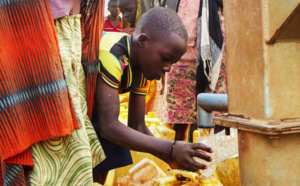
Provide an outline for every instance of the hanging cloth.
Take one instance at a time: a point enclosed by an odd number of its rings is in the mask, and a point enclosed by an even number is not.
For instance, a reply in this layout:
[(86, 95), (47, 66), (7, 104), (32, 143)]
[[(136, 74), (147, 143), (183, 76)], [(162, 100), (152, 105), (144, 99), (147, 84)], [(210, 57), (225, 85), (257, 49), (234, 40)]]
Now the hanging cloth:
[(146, 12), (152, 8), (157, 7), (166, 7), (173, 10), (177, 12), (180, 1), (181, 0), (141, 0), (141, 4), (142, 14)]
[(220, 71), (220, 67), (224, 51), (224, 39), (222, 34), (221, 27), (218, 3), (214, 0), (202, 0), (200, 6), (197, 34), (197, 84), (196, 88), (198, 92), (213, 91), (215, 90), (216, 85)]
[(97, 77), (98, 73), (99, 57), (99, 46), (102, 35), (103, 29), (104, 23), (103, 25), (104, 15), (104, 0), (81, 0), (81, 9), (80, 14), (81, 12), (82, 38), (82, 62), (85, 72), (86, 76), (87, 92), (87, 110), (89, 118), (91, 119), (95, 102), (95, 97)]

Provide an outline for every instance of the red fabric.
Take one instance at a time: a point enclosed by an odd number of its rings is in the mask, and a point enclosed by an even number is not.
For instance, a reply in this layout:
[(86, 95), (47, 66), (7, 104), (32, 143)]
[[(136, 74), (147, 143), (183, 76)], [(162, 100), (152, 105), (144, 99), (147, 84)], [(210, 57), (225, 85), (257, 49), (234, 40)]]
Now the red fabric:
[(33, 166), (33, 162), (31, 153), (31, 149), (29, 148), (24, 151), (25, 152), (20, 153), (13, 157), (6, 160), (5, 163), (15, 164), (29, 166)]
[(81, 11), (82, 19), (81, 17), (82, 27), (82, 63), (85, 70), (87, 82), (87, 111), (89, 117), (91, 120), (95, 101), (95, 95), (97, 79), (98, 74), (99, 56), (99, 48), (100, 42), (102, 35), (103, 30), (104, 10), (105, 5), (103, 0), (81, 0)]
[[(40, 1), (35, 1), (25, 0), (21, 2), (15, 0), (11, 0), (10, 3), (0, 5), (0, 39), (0, 99), (0, 138), (2, 141), (0, 144), (1, 156), (3, 161), (26, 165), (32, 165), (31, 152), (27, 150), (31, 145), (40, 141), (51, 139), (56, 137), (68, 135), (75, 129), (79, 128), (72, 106), (64, 77), (53, 20), (49, 6), (48, 1), (44, 0)], [(24, 156), (17, 156), (22, 152)]]
[(18, 171), (18, 184), (10, 183), (14, 185), (24, 185), (25, 178), (24, 174), (23, 165), (32, 166), (33, 162), (30, 147), (32, 144), (57, 137), (69, 135), (72, 131), (79, 128), (78, 123), (71, 102), (63, 72), (62, 64), (60, 58), (55, 28), (48, 0), (25, 0), (21, 1), (17, 0), (10, 0), (0, 4), (0, 100), (0, 131), (1, 173), (0, 186), (2, 181), (8, 184)]
[(121, 32), (122, 28), (122, 25), (121, 18), (118, 20), (120, 20), (117, 26), (115, 28), (112, 22), (110, 20), (110, 16), (107, 16), (105, 20), (104, 25), (103, 31), (110, 32)]
[(0, 157), (0, 185), (4, 185), (3, 182), (4, 184), (4, 179), (3, 181), (4, 177), (3, 175), (3, 171), (2, 168), (3, 170), (2, 166), (3, 168), (2, 164), (1, 155)]

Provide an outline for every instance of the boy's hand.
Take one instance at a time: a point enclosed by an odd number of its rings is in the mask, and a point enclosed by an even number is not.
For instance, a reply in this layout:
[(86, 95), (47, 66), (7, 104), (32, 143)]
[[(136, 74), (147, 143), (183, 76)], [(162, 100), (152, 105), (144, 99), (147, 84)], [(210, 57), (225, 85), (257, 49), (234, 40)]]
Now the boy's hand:
[(178, 141), (175, 145), (172, 154), (172, 160), (170, 163), (170, 167), (173, 169), (181, 169), (190, 171), (194, 171), (194, 172), (200, 169), (207, 169), (206, 165), (201, 164), (194, 160), (193, 157), (197, 157), (207, 161), (209, 162), (212, 161), (211, 157), (200, 151), (204, 151), (212, 153), (213, 151), (210, 147), (200, 143), (189, 143), (181, 141)]

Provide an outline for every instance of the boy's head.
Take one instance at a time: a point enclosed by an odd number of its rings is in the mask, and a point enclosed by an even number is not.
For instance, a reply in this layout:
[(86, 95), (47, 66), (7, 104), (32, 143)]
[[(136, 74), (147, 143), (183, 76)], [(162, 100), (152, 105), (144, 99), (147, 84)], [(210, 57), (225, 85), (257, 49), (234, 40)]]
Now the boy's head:
[(154, 79), (159, 79), (166, 74), (165, 73), (171, 71), (171, 65), (177, 62), (186, 51), (187, 49), (187, 45), (188, 35), (186, 29), (177, 13), (170, 9), (166, 8), (158, 7), (150, 10), (142, 16), (136, 29), (133, 35), (133, 42), (137, 43), (132, 50), (133, 54), (133, 60), (137, 61), (138, 66), (147, 79), (151, 80)]
[(136, 0), (119, 0), (119, 7), (124, 19), (128, 22), (129, 22), (132, 27), (136, 26), (135, 25), (136, 16), (137, 8)]
[(108, 11), (109, 11), (111, 16), (114, 17), (118, 17), (120, 13), (120, 12), (118, 4), (118, 0), (110, 0), (108, 3)]

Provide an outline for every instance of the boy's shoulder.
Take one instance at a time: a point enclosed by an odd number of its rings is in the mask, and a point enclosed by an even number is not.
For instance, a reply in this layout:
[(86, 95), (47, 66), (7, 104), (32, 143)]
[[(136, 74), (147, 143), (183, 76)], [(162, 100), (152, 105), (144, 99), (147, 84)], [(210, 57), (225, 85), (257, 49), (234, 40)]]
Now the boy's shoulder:
[[(102, 72), (105, 76), (106, 80), (111, 79), (108, 81), (116, 83), (117, 85), (120, 81), (121, 83), (121, 78), (124, 70), (127, 65), (127, 63), (122, 63), (124, 62), (120, 61), (120, 56), (129, 56), (129, 51), (130, 51), (129, 47), (128, 38), (128, 34), (124, 33), (106, 32), (105, 32), (102, 37), (100, 44), (100, 51), (99, 55), (100, 61), (100, 67)], [(118, 86), (114, 85), (112, 85), (116, 87)]]
[(100, 51), (102, 50), (106, 51), (110, 51), (111, 48), (125, 36), (127, 37), (129, 35), (126, 33), (110, 32), (103, 32), (102, 37), (100, 44)]

